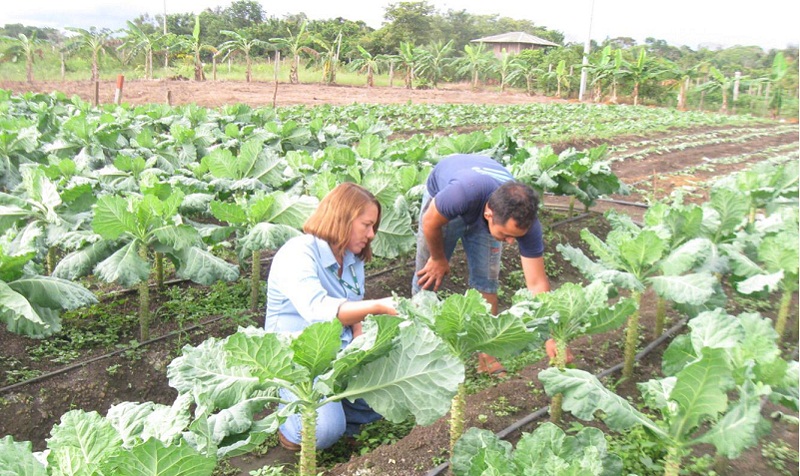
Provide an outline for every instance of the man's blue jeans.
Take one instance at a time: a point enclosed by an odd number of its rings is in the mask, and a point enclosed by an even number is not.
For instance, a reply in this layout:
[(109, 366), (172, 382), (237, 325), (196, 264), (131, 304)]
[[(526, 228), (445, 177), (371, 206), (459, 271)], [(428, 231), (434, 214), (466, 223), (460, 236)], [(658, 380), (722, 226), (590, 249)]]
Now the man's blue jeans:
[[(478, 224), (466, 225), (461, 217), (457, 217), (446, 224), (443, 230), (444, 236), (444, 250), (446, 258), (450, 260), (460, 239), (467, 258), (469, 273), (469, 286), (483, 293), (496, 294), (499, 287), (499, 274), (501, 262), (502, 242), (496, 240), (489, 234), (487, 229)], [(424, 267), (430, 256), (427, 244), (421, 228), (422, 217), (430, 202), (431, 198), (426, 188), (423, 194), (419, 222), (420, 226), (416, 236), (417, 240), (416, 255), (416, 268), (412, 280), (412, 294), (416, 294), (420, 289), (416, 273)]]

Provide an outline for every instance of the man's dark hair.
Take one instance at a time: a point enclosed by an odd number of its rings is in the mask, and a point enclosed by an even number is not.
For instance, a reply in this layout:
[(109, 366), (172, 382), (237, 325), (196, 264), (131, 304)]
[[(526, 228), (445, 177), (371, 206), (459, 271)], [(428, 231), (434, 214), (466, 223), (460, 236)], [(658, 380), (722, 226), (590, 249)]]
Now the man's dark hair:
[(501, 225), (505, 224), (510, 218), (514, 218), (519, 228), (526, 230), (530, 228), (537, 216), (539, 201), (538, 196), (534, 190), (529, 186), (523, 183), (515, 181), (509, 181), (504, 183), (490, 195), (488, 202), (489, 207), (492, 211), (494, 222)]

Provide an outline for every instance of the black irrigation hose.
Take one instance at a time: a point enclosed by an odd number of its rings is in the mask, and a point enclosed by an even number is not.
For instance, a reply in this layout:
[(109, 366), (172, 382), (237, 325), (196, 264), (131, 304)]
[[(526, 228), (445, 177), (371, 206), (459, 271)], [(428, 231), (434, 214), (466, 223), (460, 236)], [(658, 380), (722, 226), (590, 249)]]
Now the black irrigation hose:
[(124, 348), (64, 367), (55, 371), (40, 375), (36, 377), (7, 386), (0, 388), (0, 394), (16, 388), (47, 379), (104, 359), (169, 338), (184, 332), (188, 332), (193, 330), (215, 322), (227, 316), (217, 316), (201, 323), (195, 324), (186, 328), (175, 330), (163, 335), (144, 341), (137, 345)]
[[(684, 327), (689, 320), (685, 318), (667, 330), (649, 344), (635, 356), (635, 361), (639, 361), (672, 336)], [(550, 406), (546, 406), (528, 415), (495, 434), (501, 440), (520, 428), (533, 422), (547, 414)], [(622, 369), (625, 362), (621, 362), (595, 375), (596, 378), (600, 379)], [(443, 471), (449, 467), (449, 461), (441, 464), (427, 473), (426, 476), (438, 476)]]

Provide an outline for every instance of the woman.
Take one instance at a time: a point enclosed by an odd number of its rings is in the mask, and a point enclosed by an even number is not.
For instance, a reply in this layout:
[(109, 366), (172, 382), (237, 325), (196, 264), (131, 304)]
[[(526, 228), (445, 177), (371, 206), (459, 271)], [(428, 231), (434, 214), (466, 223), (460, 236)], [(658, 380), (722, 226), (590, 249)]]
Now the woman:
[[(304, 234), (285, 243), (274, 256), (268, 277), (267, 306), (265, 328), (273, 332), (296, 333), (313, 323), (338, 319), (344, 327), (341, 336), (342, 348), (360, 334), (363, 319), (370, 314), (397, 314), (392, 298), (364, 300), (364, 264), (372, 258), (371, 243), (380, 225), (381, 206), (373, 194), (359, 185), (351, 183), (341, 183), (325, 197), (303, 226)], [(363, 400), (349, 401), (344, 400), (324, 405), (318, 409), (317, 434), (317, 449), (324, 449), (331, 446), (345, 433), (354, 435), (362, 424), (378, 420), (381, 416), (368, 407)], [(279, 429), (280, 444), (290, 450), (300, 450), (301, 420), (299, 414), (294, 414)], [(281, 397), (290, 401), (293, 397), (289, 391), (282, 391)]]

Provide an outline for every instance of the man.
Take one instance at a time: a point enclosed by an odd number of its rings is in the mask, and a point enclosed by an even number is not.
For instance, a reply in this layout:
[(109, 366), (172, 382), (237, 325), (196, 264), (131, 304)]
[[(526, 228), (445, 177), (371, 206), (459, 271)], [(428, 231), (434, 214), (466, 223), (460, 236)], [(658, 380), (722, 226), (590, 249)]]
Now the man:
[[(444, 278), (450, 271), (449, 261), (459, 239), (464, 247), (469, 269), (469, 285), (480, 292), (490, 305), (493, 314), (497, 314), (499, 278), (502, 243), (518, 243), (526, 287), (534, 294), (551, 290), (543, 259), (544, 250), (541, 225), (537, 217), (538, 197), (532, 188), (515, 180), (507, 169), (490, 157), (464, 154), (447, 156), (436, 165), (428, 178), (423, 196), (417, 236), (416, 270), (412, 282), (412, 295), (421, 289), (438, 290)], [(497, 360), (485, 354), (480, 354), (478, 371), (503, 375), (506, 371)]]

